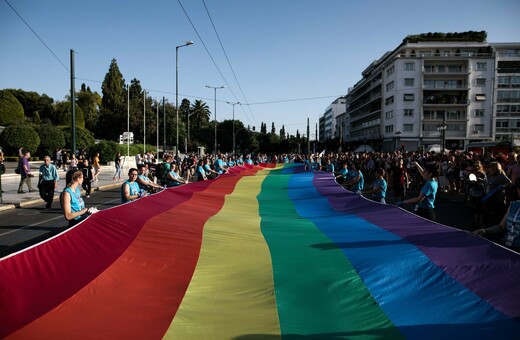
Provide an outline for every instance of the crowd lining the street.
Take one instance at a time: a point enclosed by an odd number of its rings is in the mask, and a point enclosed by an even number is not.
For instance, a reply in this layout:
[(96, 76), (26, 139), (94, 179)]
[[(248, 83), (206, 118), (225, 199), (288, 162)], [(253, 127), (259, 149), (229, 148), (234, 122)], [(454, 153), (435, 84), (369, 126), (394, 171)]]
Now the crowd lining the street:
[[(315, 170), (327, 171), (334, 175), (338, 184), (353, 192), (366, 196), (385, 205), (387, 192), (391, 189), (398, 206), (413, 204), (416, 215), (435, 221), (435, 200), (438, 190), (451, 195), (460, 195), (474, 206), (474, 217), (467, 227), (476, 235), (486, 235), (516, 250), (520, 249), (520, 156), (513, 152), (507, 155), (499, 154), (481, 154), (470, 152), (440, 154), (432, 152), (406, 152), (401, 150), (393, 152), (333, 152), (308, 155), (290, 154), (268, 156), (264, 154), (253, 155), (209, 154), (199, 158), (195, 154), (183, 156), (165, 153), (160, 163), (151, 152), (135, 158), (137, 166), (129, 170), (128, 179), (121, 184), (122, 203), (130, 202), (166, 188), (180, 185), (193, 181), (201, 181), (211, 179), (228, 172), (230, 168), (246, 164), (302, 162), (308, 171)], [(90, 197), (91, 183), (97, 180), (100, 172), (99, 153), (89, 157), (85, 154), (73, 155), (64, 162), (61, 155), (56, 153), (53, 165), (48, 155), (39, 169), (38, 186), (41, 198), (46, 202), (46, 208), (50, 208), (59, 176), (57, 171), (61, 168), (66, 171), (67, 187), (60, 196), (65, 218), (72, 225), (98, 210), (94, 208), (86, 209), (79, 188), (85, 189), (86, 198)], [(20, 148), (19, 172), (21, 176), (18, 192), (23, 194), (23, 184), (27, 185), (29, 191), (34, 191), (31, 182), (32, 174), (28, 160), (31, 153)], [(115, 170), (113, 180), (122, 181), (121, 155), (117, 153), (114, 159)], [(419, 196), (405, 199), (407, 190), (419, 191)]]

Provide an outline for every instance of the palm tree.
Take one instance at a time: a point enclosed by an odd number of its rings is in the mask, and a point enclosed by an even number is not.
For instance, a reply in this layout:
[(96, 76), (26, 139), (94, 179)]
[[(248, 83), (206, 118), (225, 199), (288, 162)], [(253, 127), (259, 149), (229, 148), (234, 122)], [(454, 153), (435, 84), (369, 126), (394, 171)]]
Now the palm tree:
[(191, 112), (192, 120), (196, 125), (197, 130), (199, 130), (204, 126), (208, 125), (209, 124), (210, 116), (211, 113), (209, 107), (206, 103), (201, 100), (195, 100), (191, 107)]

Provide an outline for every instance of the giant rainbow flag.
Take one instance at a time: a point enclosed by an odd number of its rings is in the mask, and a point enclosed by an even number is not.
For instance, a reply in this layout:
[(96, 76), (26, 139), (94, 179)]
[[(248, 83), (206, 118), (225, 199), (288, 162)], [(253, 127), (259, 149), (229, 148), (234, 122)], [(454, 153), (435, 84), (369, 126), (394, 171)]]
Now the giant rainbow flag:
[(131, 203), (102, 211), (56, 237), (0, 260), (0, 339), (74, 339), (89, 338), (112, 339), (336, 339), (366, 338), (455, 339), (520, 339), (520, 256), (478, 237), (424, 220), (392, 206), (372, 202), (342, 189), (327, 172), (307, 172), (295, 163), (282, 166), (239, 167), (215, 180), (198, 182), (165, 191)]

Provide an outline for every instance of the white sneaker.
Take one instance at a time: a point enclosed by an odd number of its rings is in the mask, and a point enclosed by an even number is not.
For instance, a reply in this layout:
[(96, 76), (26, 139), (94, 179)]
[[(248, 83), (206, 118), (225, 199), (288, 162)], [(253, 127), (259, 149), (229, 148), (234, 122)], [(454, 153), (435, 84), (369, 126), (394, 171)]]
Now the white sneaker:
[(90, 195), (87, 195), (86, 198), (90, 198)]

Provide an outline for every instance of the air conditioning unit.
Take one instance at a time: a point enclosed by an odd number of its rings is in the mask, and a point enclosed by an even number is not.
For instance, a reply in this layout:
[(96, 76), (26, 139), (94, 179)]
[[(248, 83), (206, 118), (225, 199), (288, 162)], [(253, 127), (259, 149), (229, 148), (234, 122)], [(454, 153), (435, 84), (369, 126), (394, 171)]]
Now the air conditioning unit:
[(473, 134), (479, 134), (479, 130), (475, 130), (474, 129)]

